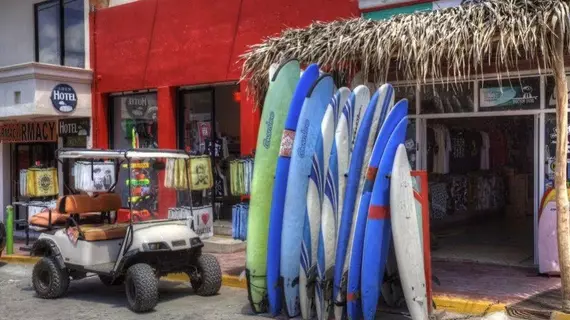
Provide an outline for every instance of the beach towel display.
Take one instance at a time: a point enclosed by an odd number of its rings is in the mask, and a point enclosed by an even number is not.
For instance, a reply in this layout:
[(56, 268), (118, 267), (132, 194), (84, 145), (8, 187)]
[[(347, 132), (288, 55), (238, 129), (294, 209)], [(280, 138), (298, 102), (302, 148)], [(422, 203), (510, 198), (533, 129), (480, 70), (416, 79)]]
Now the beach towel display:
[(72, 172), (75, 178), (74, 185), (74, 189), (89, 192), (100, 192), (105, 191), (112, 187), (115, 183), (115, 167), (113, 163), (109, 162), (96, 163), (81, 161), (75, 162)]
[(19, 173), (19, 192), (21, 196), (26, 197), (28, 193), (27, 192), (27, 169), (21, 169)]
[(172, 188), (179, 190), (183, 190), (188, 189), (188, 184), (190, 181), (190, 186), (192, 191), (206, 190), (212, 188), (213, 184), (213, 176), (210, 156), (192, 156), (185, 165), (184, 159), (169, 159), (166, 164), (165, 187)]
[(250, 190), (251, 182), (253, 175), (253, 167), (254, 163), (253, 159), (248, 157), (243, 159), (237, 159), (230, 162), (230, 193), (235, 196), (250, 195)]
[(57, 171), (56, 168), (31, 168), (27, 170), (26, 178), (27, 190), (27, 195), (30, 197), (46, 197), (58, 195), (59, 191), (57, 175)]
[(192, 228), (201, 239), (207, 239), (213, 236), (213, 214), (212, 205), (196, 207), (190, 207), (186, 206), (171, 208), (168, 209), (168, 219), (187, 219), (189, 223), (189, 227)]
[(249, 203), (240, 203), (232, 206), (232, 237), (237, 240), (246, 241), (247, 235), (247, 219), (249, 207)]

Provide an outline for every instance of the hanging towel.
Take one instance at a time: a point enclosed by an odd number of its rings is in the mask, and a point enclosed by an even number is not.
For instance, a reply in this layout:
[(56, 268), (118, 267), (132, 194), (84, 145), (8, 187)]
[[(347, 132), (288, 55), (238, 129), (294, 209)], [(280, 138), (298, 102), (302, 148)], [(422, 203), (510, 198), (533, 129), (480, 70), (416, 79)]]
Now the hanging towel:
[(189, 161), (190, 165), (189, 166), (190, 170), (189, 171), (190, 176), (188, 180), (191, 182), (191, 190), (206, 190), (212, 188), (213, 184), (213, 178), (211, 162), (210, 156), (198, 156), (196, 157), (192, 157)]
[(57, 170), (54, 168), (30, 168), (27, 172), (26, 178), (27, 188), (27, 192), (29, 196), (34, 197), (41, 197), (54, 196), (59, 194), (57, 175)]

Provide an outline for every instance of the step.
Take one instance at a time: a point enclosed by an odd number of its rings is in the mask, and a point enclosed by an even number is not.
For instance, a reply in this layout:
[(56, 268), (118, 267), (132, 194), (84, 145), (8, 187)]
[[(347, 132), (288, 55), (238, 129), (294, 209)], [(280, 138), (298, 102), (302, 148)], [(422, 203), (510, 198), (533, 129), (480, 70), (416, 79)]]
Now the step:
[(215, 235), (226, 236), (232, 236), (232, 225), (231, 221), (218, 220), (214, 222), (214, 233)]
[(230, 237), (218, 236), (216, 235), (208, 239), (203, 240), (204, 246), (202, 250), (203, 252), (212, 253), (232, 253), (236, 252), (245, 251), (246, 247), (246, 242), (234, 239)]

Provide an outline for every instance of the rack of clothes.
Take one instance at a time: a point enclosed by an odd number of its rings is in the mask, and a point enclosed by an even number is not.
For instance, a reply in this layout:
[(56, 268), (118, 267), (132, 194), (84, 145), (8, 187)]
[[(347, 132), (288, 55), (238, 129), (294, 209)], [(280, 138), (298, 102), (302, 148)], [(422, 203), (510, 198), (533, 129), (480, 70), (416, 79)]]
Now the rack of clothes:
[(244, 202), (232, 206), (232, 237), (237, 240), (246, 241), (247, 237), (247, 224), (248, 218), (249, 204)]
[(230, 161), (230, 193), (235, 196), (242, 196), (250, 194), (251, 183), (253, 176), (253, 170), (254, 160), (252, 156), (248, 156), (241, 158)]
[[(469, 172), (481, 170), (489, 170), (494, 167), (504, 166), (507, 161), (506, 156), (506, 141), (503, 134), (498, 130), (487, 131), (458, 128), (449, 128), (440, 124), (429, 125), (427, 129), (427, 162), (429, 172), (441, 174), (465, 174)], [(493, 138), (493, 143), (491, 143), (491, 135)]]

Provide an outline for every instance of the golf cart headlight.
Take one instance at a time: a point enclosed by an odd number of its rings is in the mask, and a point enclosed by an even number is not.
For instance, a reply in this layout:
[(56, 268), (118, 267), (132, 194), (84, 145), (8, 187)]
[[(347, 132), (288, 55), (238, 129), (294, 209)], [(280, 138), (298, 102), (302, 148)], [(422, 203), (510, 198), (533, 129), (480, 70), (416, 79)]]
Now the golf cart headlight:
[(194, 238), (190, 239), (190, 243), (191, 247), (193, 247), (201, 245), (202, 243), (199, 237)]
[(144, 247), (145, 251), (152, 251), (165, 250), (169, 250), (169, 249), (168, 245), (164, 242), (156, 242), (152, 243), (144, 243), (143, 245), (143, 249)]

